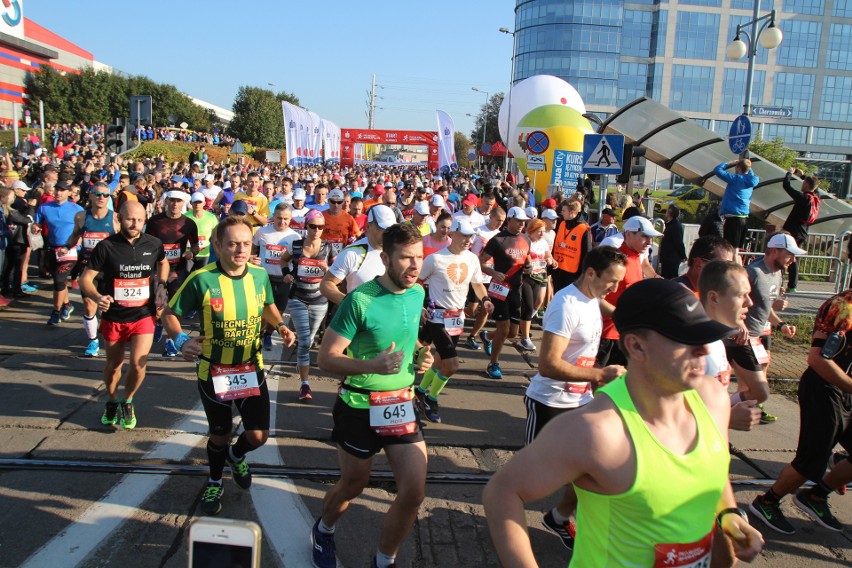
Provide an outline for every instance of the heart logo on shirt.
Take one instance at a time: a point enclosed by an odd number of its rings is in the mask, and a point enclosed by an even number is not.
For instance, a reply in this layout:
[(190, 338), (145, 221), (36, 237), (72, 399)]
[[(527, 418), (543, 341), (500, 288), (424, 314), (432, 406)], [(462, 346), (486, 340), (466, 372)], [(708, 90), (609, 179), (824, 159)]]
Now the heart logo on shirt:
[(447, 266), (447, 274), (451, 281), (457, 285), (461, 284), (466, 278), (468, 274), (468, 268), (466, 264), (458, 264), (454, 263)]

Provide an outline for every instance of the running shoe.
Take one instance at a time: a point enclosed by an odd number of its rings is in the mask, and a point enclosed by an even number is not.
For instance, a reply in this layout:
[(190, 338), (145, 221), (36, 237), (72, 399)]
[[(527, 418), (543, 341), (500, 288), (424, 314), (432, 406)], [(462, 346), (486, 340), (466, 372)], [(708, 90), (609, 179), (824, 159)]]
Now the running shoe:
[(473, 336), (468, 336), (465, 342), (465, 346), (470, 349), (475, 350), (482, 350), (482, 345), (476, 341)]
[(78, 278), (77, 280), (76, 278), (71, 281), (70, 288), (74, 290), (79, 290), (79, 285)]
[(442, 421), (441, 417), (438, 411), (439, 406), (437, 400), (432, 398), (429, 396), (424, 396), (422, 401), (423, 403), (423, 413), (428, 420), (435, 423), (441, 423)]
[(762, 403), (757, 405), (761, 410), (761, 414), (760, 423), (763, 424), (767, 424), (775, 422), (779, 419), (777, 416), (767, 413)]
[(786, 518), (780, 508), (780, 502), (772, 503), (766, 501), (763, 495), (758, 495), (750, 505), (748, 510), (770, 528), (782, 534), (793, 534), (797, 531)]
[(272, 335), (270, 334), (263, 334), (262, 339), (263, 349), (267, 351), (271, 351), (273, 346)]
[(794, 287), (792, 288), (788, 288), (786, 291), (787, 294), (793, 293), (797, 293), (797, 289)]
[(479, 336), (483, 343), (484, 347), (485, 353), (490, 356), (492, 352), (492, 348), (493, 342), (487, 338), (487, 331), (483, 330), (479, 332)]
[(569, 550), (573, 550), (576, 534), (576, 525), (572, 518), (567, 523), (563, 524), (557, 523), (551, 511), (549, 511), (543, 515), (542, 524), (549, 530), (558, 536), (561, 540), (564, 546)]
[[(838, 463), (844, 460), (848, 460), (848, 455), (844, 453), (840, 452), (833, 452), (833, 453), (829, 461), (829, 470), (833, 469)], [(837, 488), (836, 491), (838, 494), (842, 495), (846, 494), (847, 490), (847, 486), (844, 484)]]
[(518, 345), (522, 350), (527, 351), (536, 351), (536, 346), (532, 342), (530, 338), (526, 337), (518, 341)]
[(118, 422), (119, 405), (118, 401), (106, 401), (104, 413), (101, 419), (102, 424), (107, 425), (114, 425)]
[(7, 298), (1, 295), (0, 296), (0, 307), (4, 307), (9, 305), (12, 301), (12, 299)]
[(47, 323), (47, 325), (54, 326), (58, 326), (61, 322), (61, 316), (59, 311), (53, 311)]
[(319, 530), (319, 524), (321, 519), (318, 518), (311, 531), (312, 555), (312, 559), (313, 565), (317, 568), (336, 568), (337, 564), (336, 559), (334, 535), (324, 533)]
[(233, 481), (241, 488), (245, 490), (250, 488), (252, 480), (252, 475), (245, 456), (240, 461), (236, 462), (232, 461), (229, 456), (226, 460), (231, 469)]
[(498, 380), (503, 378), (503, 375), (499, 363), (490, 363), (487, 367), (486, 372), (487, 376), (492, 379), (496, 379)]
[(120, 403), (121, 416), (120, 423), (122, 427), (129, 430), (135, 428), (137, 421), (133, 403), (125, 401), (125, 402)]
[(222, 510), (221, 501), (224, 490), (222, 481), (216, 482), (208, 480), (203, 493), (200, 499), (200, 509), (203, 514), (208, 516), (217, 514)]
[(33, 285), (28, 282), (26, 282), (21, 285), (21, 290), (24, 292), (29, 293), (33, 293), (37, 291), (38, 290), (38, 286), (37, 285)]
[(88, 357), (96, 357), (99, 352), (99, 342), (97, 339), (89, 342), (88, 346), (85, 350), (84, 355)]
[(154, 333), (153, 342), (154, 344), (158, 344), (162, 338), (164, 328), (161, 322), (157, 321), (155, 325), (155, 329)]
[(74, 307), (70, 303), (66, 303), (63, 307), (60, 313), (60, 319), (63, 321), (67, 321), (71, 315), (74, 311)]
[(31, 297), (31, 294), (26, 292), (22, 290), (20, 290), (13, 293), (13, 297), (16, 299), (23, 299)]
[(794, 504), (820, 525), (827, 529), (837, 532), (843, 532), (843, 526), (833, 515), (831, 511), (827, 500), (819, 500), (814, 498), (808, 490), (800, 490), (793, 498)]
[(308, 401), (312, 399), (312, 394), (310, 386), (307, 384), (301, 384), (299, 391), (299, 401)]
[(165, 343), (165, 349), (162, 356), (169, 357), (176, 357), (178, 353), (178, 349), (177, 349), (173, 340), (168, 338)]

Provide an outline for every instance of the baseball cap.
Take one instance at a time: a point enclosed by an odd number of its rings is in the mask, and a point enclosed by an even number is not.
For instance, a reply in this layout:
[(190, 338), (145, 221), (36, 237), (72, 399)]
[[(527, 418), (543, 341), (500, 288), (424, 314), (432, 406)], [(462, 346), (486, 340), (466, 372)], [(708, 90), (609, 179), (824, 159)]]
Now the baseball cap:
[(298, 188), (293, 191), (293, 201), (300, 200), (304, 201), (306, 198), (306, 193), (304, 189), (302, 188)]
[(355, 192), (351, 192), (350, 195), (353, 198), (363, 198), (363, 193), (360, 191), (353, 191)]
[(535, 207), (530, 206), (525, 209), (526, 213), (530, 219), (534, 219), (538, 217), (538, 212)]
[(184, 180), (185, 179), (181, 176), (177, 175), (173, 175), (170, 179), (171, 182), (183, 182)]
[(248, 215), (248, 208), (247, 204), (244, 200), (240, 199), (233, 202), (231, 206), (230, 211), (236, 214)]
[(190, 201), (191, 203), (200, 202), (205, 202), (205, 197), (203, 193), (199, 192), (194, 192), (191, 197)]
[(557, 204), (555, 199), (551, 198), (548, 198), (542, 202), (542, 206), (548, 209), (553, 209), (555, 210)]
[(541, 217), (542, 219), (546, 219), (553, 220), (558, 219), (558, 217), (556, 213), (553, 209), (546, 209), (542, 212)]
[(792, 236), (788, 234), (779, 233), (770, 238), (767, 244), (767, 249), (774, 248), (784, 249), (797, 256), (808, 254), (807, 251), (798, 247)]
[(433, 195), (430, 201), (430, 205), (436, 207), (444, 207), (445, 203), (443, 196), (437, 195)]
[(172, 190), (164, 194), (166, 199), (177, 199), (185, 201), (189, 200), (190, 196), (186, 193), (182, 191)]
[(18, 179), (12, 183), (11, 187), (13, 190), (16, 189), (20, 189), (25, 191), (29, 191), (32, 189), (22, 181)]
[(478, 203), (478, 199), (476, 195), (472, 193), (469, 193), (464, 199), (461, 203), (468, 205), (475, 205)]
[(392, 210), (387, 206), (379, 204), (380, 205), (375, 205), (369, 209), (367, 216), (369, 222), (373, 222), (380, 228), (384, 230), (395, 224), (396, 224), (396, 218)]
[(628, 332), (640, 329), (648, 329), (656, 332), (671, 340), (687, 345), (705, 345), (732, 335), (736, 330), (709, 318), (698, 300), (686, 287), (671, 280), (654, 278), (640, 281), (628, 287), (618, 300), (613, 319), (616, 328), (622, 337)]
[(520, 207), (511, 207), (507, 214), (507, 218), (521, 220), (526, 221), (531, 219), (524, 210)]
[(615, 215), (615, 213), (613, 209), (608, 207), (606, 208), (604, 208), (601, 213), (603, 215), (609, 215), (614, 217)]
[(372, 192), (373, 196), (378, 196), (383, 195), (387, 192), (386, 191), (384, 187), (380, 185), (375, 185)]
[(69, 183), (65, 180), (61, 180), (57, 182), (56, 181), (55, 188), (57, 190), (70, 191), (71, 187)]
[(344, 192), (339, 189), (334, 189), (328, 194), (327, 199), (330, 200), (343, 200), (344, 198)]
[(650, 221), (644, 217), (639, 216), (635, 216), (626, 221), (623, 226), (623, 231), (640, 232), (647, 236), (654, 237), (662, 236), (662, 234), (654, 229)]
[(212, 181), (215, 179), (213, 174), (208, 174), (204, 176), (203, 181), (207, 182)]
[(386, 181), (388, 182), (385, 182), (384, 186), (386, 189), (390, 189), (390, 188), (394, 187), (392, 183), (390, 181)]
[(424, 201), (418, 201), (413, 208), (415, 212), (421, 215), (429, 215), (430, 212), (428, 203)]
[(458, 232), (464, 235), (470, 236), (475, 234), (475, 231), (468, 220), (464, 218), (456, 218), (452, 223), (450, 230), (452, 232)]

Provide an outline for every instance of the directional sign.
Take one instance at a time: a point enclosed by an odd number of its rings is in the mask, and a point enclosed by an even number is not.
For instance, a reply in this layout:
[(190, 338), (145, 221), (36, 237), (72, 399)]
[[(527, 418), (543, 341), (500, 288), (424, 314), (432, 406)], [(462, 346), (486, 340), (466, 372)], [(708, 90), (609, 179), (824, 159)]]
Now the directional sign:
[(747, 115), (739, 115), (734, 121), (731, 126), (728, 139), (729, 147), (733, 153), (738, 155), (746, 151), (750, 142), (752, 130), (751, 123)]
[(527, 154), (527, 170), (534, 171), (546, 171), (546, 167), (545, 156), (538, 154)]
[(492, 146), (490, 144), (486, 143), (484, 144), (483, 144), (481, 148), (481, 152), (486, 155), (490, 154), (492, 150)]
[(583, 161), (582, 171), (587, 174), (602, 174), (621, 173), (622, 169), (621, 162), (624, 146), (624, 135), (616, 135), (586, 134), (584, 138)]
[(542, 154), (549, 148), (549, 139), (546, 133), (539, 131), (534, 131), (527, 136), (527, 149), (530, 154)]
[(793, 106), (773, 106), (753, 105), (751, 115), (757, 117), (764, 118), (793, 119)]

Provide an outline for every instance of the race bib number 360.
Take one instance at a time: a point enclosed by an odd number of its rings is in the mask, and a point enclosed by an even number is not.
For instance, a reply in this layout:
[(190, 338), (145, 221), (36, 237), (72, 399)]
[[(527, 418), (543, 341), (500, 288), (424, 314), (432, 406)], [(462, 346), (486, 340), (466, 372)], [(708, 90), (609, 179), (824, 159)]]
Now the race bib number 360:
[(374, 392), (370, 394), (370, 425), (377, 434), (384, 436), (401, 436), (416, 432), (416, 425), (415, 416), (411, 399), (411, 388), (406, 388), (394, 391)]
[(221, 365), (212, 365), (212, 380), (215, 394), (218, 400), (227, 401), (254, 396), (260, 396), (256, 366), (252, 363), (245, 363), (231, 366)]

